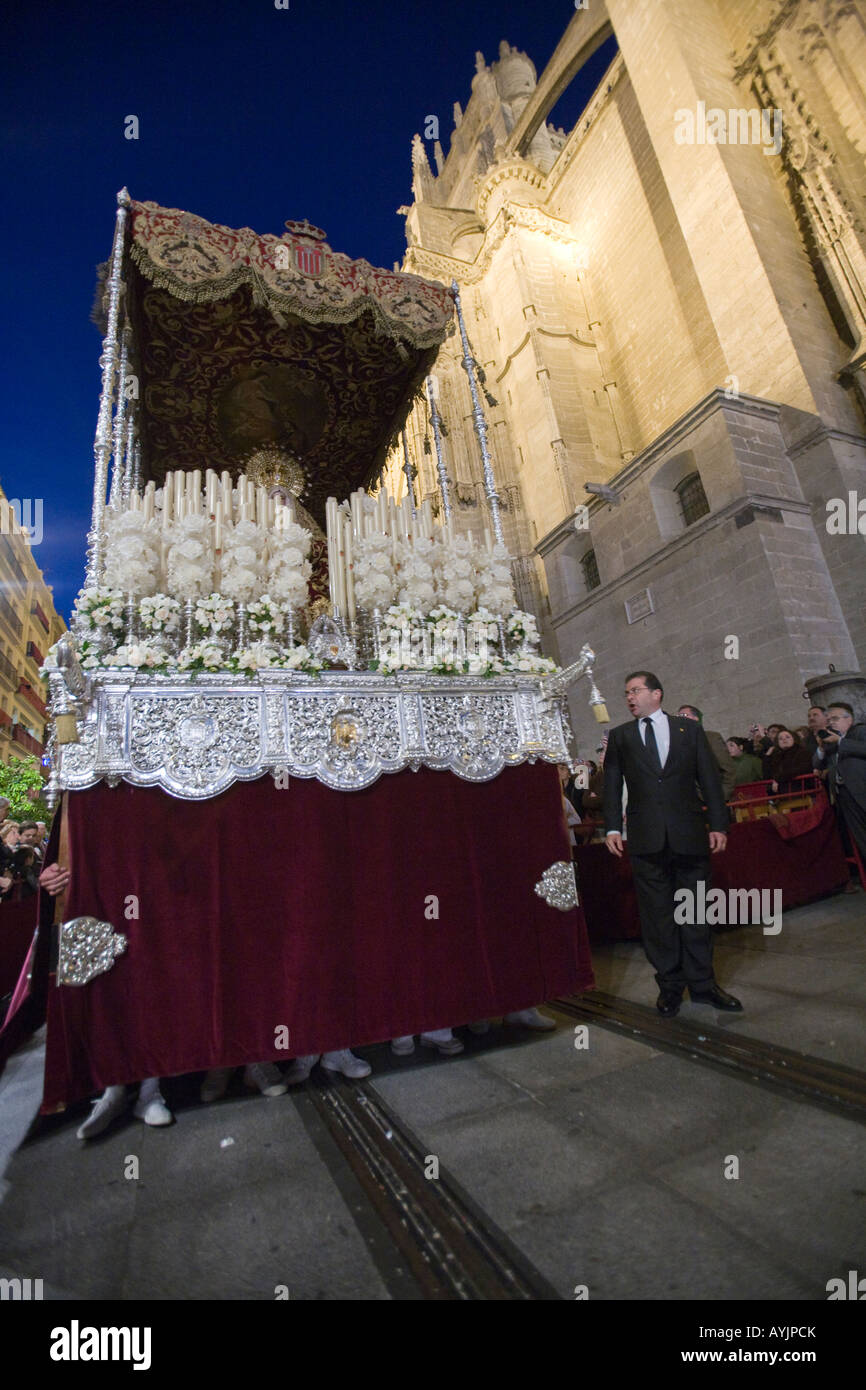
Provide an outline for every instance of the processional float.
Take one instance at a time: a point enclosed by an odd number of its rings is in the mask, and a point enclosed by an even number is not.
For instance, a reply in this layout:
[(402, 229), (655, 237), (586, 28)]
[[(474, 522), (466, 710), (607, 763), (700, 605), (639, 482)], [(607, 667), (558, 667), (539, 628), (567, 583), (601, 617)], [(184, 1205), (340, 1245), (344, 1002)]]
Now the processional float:
[[(538, 655), (536, 621), (516, 608), (484, 420), (462, 314), (459, 321), (489, 504), (489, 523), (478, 536), (456, 529), (435, 400), (428, 377), (440, 490), (436, 518), (429, 497), (416, 507), (411, 481), (403, 504), (370, 489), (451, 324), (459, 292), (414, 276), (385, 272), (333, 252), (309, 223), (291, 223), (282, 238), (214, 226), (188, 213), (133, 202), (124, 189), (118, 197), (115, 239), (101, 297), (106, 324), (86, 578), (71, 629), (47, 661), (54, 727), (48, 795), (121, 779), (199, 799), (266, 772), (316, 778), (341, 790), (367, 786), (383, 773), (424, 765), (481, 781), (524, 759), (568, 760), (570, 736), (562, 698), (570, 682), (593, 671), (590, 647), (564, 672)], [(593, 683), (590, 703), (607, 718)]]
[[(482, 406), (457, 288), (378, 268), (330, 250), (319, 228), (291, 221), (281, 237), (217, 226), (189, 213), (134, 200), (120, 191), (112, 253), (100, 281), (95, 313), (105, 332), (86, 579), (68, 632), (46, 659), (51, 715), (49, 797), (61, 797), (74, 864), (67, 923), (60, 927), (54, 1031), (57, 1076), (45, 1086), (48, 1106), (158, 1064), (168, 1073), (273, 1056), (244, 995), (229, 1006), (222, 984), (178, 1043), (168, 1027), (132, 1022), (126, 988), (172, 993), (158, 941), (178, 913), (200, 974), (221, 950), (208, 933), (232, 929), (170, 894), (138, 928), (120, 921), (113, 893), (128, 896), (161, 872), (141, 828), (162, 794), (193, 837), (204, 823), (181, 805), (198, 802), (216, 826), (243, 782), (295, 788), (293, 800), (245, 802), (239, 814), (267, 815), (299, 856), (293, 877), (270, 891), (289, 895), (294, 945), (273, 929), (271, 972), (247, 987), (263, 1010), (274, 976), (284, 975), (272, 1009), (281, 1018), (292, 995), (298, 1049), (307, 1053), (444, 1024), (446, 1008), (481, 1013), (520, 1007), (575, 984), (574, 926), (541, 932), (532, 911), (568, 915), (578, 902), (552, 767), (570, 756), (566, 693), (571, 682), (587, 674), (596, 715), (607, 719), (587, 645), (566, 671), (539, 655), (536, 620), (516, 608)], [(361, 835), (360, 805), (395, 828), (390, 903), (379, 945), (359, 942), (384, 1004), (371, 1012), (361, 997), (331, 1005), (334, 1027), (309, 1013), (309, 997), (328, 992), (339, 955), (322, 965), (352, 892), (364, 919), (366, 857), (344, 846)], [(452, 501), (431, 369), (456, 312), (484, 473), (489, 518), (479, 532), (462, 529)], [(439, 495), (415, 499), (404, 434), (407, 495), (399, 503), (384, 490), (384, 465), (415, 398), (427, 395), (436, 450)], [(455, 905), (453, 943), (412, 936), (406, 818), (423, 817), (431, 877)], [(528, 856), (519, 891), (528, 895), (501, 971), (481, 935), (499, 932), (518, 845)], [(509, 792), (529, 798), (525, 807), (468, 802), (456, 783), (442, 802), (434, 774), (453, 774), (461, 785), (492, 783), (511, 766)], [(123, 874), (84, 872), (99, 816), (116, 829)], [(475, 933), (486, 985), (453, 989), (452, 951)], [(342, 825), (325, 872), (311, 825)], [(531, 804), (548, 807), (533, 850), (518, 819)], [(315, 903), (297, 907), (294, 884), (322, 872)], [(213, 1035), (214, 1012), (232, 1012), (230, 1034), (242, 1057)], [(397, 960), (407, 943), (419, 966), (404, 994)], [(86, 1009), (60, 987), (86, 985), (92, 993)], [(127, 1041), (116, 1045), (113, 1018), (125, 1009)], [(307, 924), (316, 944), (296, 946)], [(461, 837), (447, 818), (466, 817)]]

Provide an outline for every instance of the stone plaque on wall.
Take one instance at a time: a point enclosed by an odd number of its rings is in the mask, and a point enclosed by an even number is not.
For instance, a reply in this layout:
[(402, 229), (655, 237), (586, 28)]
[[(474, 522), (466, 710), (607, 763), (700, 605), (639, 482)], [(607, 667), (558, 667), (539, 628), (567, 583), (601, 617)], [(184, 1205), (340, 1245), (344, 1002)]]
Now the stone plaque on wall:
[(625, 601), (625, 608), (628, 624), (633, 623), (655, 612), (652, 596), (649, 588), (645, 588)]

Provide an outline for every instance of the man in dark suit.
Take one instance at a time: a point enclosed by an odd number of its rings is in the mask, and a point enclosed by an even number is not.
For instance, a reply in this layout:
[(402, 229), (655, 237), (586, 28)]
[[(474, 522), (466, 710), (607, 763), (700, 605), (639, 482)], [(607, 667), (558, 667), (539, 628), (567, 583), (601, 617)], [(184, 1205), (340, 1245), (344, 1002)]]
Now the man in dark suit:
[[(656, 1006), (664, 1018), (677, 1014), (686, 986), (693, 1002), (706, 1003), (726, 1012), (741, 1012), (741, 1003), (718, 986), (713, 973), (711, 931), (705, 922), (677, 923), (675, 892), (688, 888), (695, 903), (701, 879), (708, 887), (710, 855), (725, 849), (728, 818), (719, 772), (699, 721), (667, 715), (662, 709), (663, 689), (655, 674), (639, 670), (626, 677), (625, 694), (632, 720), (611, 730), (605, 759), (604, 810), (607, 848), (617, 857), (622, 856), (622, 788), (628, 788), (627, 837), (646, 953), (655, 970), (660, 992)], [(698, 790), (706, 803), (710, 828), (709, 837)]]
[(855, 723), (853, 708), (847, 702), (836, 702), (829, 706), (827, 712), (827, 728), (812, 764), (817, 768), (828, 768), (828, 781), (838, 809), (862, 859), (866, 862), (866, 723)]

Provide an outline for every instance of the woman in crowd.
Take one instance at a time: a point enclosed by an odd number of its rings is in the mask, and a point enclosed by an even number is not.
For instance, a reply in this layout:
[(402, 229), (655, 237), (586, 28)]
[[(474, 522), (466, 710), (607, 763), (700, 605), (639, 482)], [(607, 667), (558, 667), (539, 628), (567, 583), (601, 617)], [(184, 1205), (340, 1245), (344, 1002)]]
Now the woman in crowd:
[(783, 727), (776, 736), (776, 745), (764, 758), (764, 776), (771, 781), (770, 791), (774, 793), (792, 790), (794, 779), (812, 773), (812, 759), (807, 749), (796, 741), (794, 733)]
[(733, 736), (726, 740), (726, 745), (735, 765), (735, 776), (734, 783), (735, 787), (762, 780), (762, 760), (749, 750), (750, 746), (744, 738)]

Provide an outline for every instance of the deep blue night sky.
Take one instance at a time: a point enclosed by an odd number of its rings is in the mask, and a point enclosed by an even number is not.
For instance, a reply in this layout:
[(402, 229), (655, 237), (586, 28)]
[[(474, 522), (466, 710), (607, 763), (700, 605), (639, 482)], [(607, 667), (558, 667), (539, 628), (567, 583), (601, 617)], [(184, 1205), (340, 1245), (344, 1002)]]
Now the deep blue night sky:
[[(272, 0), (139, 0), (136, 4), (40, 0), (4, 16), (4, 87), (0, 100), (6, 215), (3, 222), (2, 308), (6, 351), (2, 383), (3, 451), (0, 478), (7, 497), (44, 499), (44, 536), (34, 553), (65, 617), (81, 583), (92, 492), (92, 447), (99, 393), (99, 335), (89, 320), (97, 266), (110, 252), (116, 191), (126, 183), (133, 197), (190, 210), (216, 222), (280, 234), (286, 218), (307, 218), (325, 229), (334, 249), (389, 267), (404, 254), (403, 221), (394, 210), (411, 197), (410, 142), (429, 114), (438, 115), (446, 154), (455, 99), (467, 105), (477, 49), (492, 63), (503, 38), (528, 52), (540, 73), (574, 13), (573, 2), (548, 0), (536, 8), (520, 0), (439, 0), (431, 4), (291, 2), (290, 10), (276, 10)], [(570, 129), (610, 58), (605, 46), (551, 114), (555, 123)], [(140, 140), (124, 139), (124, 117), (139, 117)]]

